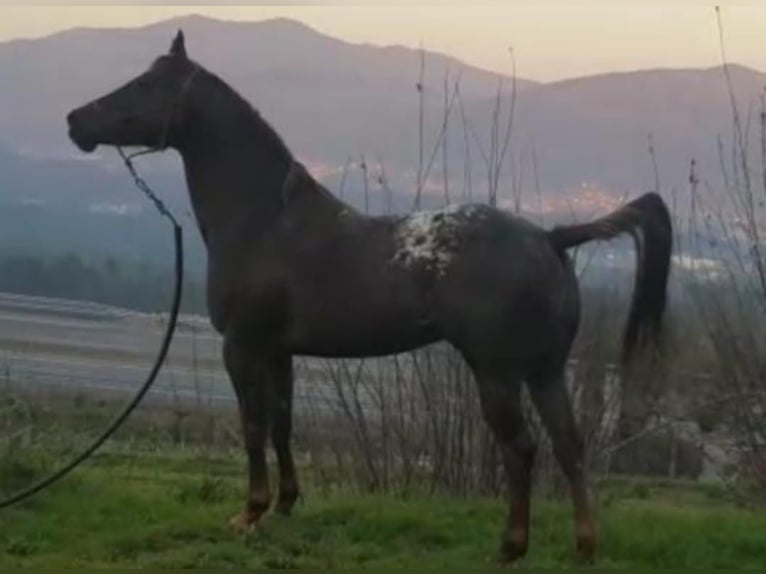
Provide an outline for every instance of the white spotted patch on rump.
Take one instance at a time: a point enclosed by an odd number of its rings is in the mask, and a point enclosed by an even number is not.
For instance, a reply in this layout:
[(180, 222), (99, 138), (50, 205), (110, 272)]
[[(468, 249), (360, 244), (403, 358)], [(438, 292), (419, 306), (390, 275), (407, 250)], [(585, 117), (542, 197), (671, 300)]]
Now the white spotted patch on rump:
[(468, 223), (484, 214), (486, 207), (475, 205), (452, 205), (437, 211), (417, 212), (401, 220), (397, 225), (395, 236), (397, 249), (394, 258), (394, 262), (408, 267), (420, 266), (433, 271), (441, 276), (445, 274), (460, 247), (462, 231)]

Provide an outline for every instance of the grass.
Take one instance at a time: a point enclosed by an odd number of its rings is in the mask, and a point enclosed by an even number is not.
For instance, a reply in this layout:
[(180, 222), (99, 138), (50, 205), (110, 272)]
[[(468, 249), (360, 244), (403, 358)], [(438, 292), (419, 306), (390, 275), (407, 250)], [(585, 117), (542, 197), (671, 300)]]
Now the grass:
[[(503, 521), (504, 509), (499, 501), (414, 497), (409, 500), (339, 491), (331, 493), (308, 492), (292, 519), (269, 516), (255, 533), (243, 538), (232, 534), (226, 523), (239, 507), (244, 484), (239, 460), (225, 458), (200, 460), (189, 455), (103, 455), (71, 479), (24, 506), (0, 513), (0, 568), (325, 568), (490, 568)], [(599, 567), (678, 568), (766, 568), (766, 512), (738, 509), (717, 489), (625, 482), (608, 484), (601, 489)], [(571, 513), (566, 503), (540, 499), (535, 502), (531, 553), (524, 563), (528, 567), (569, 567), (573, 565)]]

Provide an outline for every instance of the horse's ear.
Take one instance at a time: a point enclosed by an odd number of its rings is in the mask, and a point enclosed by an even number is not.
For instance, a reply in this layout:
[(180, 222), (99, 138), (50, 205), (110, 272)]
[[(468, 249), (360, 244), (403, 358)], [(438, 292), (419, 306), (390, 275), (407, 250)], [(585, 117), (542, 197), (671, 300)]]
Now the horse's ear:
[(170, 50), (170, 54), (175, 57), (185, 59), (187, 58), (187, 55), (185, 45), (185, 40), (183, 31), (179, 30), (173, 42)]

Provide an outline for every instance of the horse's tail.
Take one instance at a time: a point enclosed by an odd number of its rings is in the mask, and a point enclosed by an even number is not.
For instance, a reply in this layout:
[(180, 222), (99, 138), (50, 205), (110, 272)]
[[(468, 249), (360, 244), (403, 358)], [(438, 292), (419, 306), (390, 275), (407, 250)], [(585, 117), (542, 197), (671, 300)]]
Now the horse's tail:
[(550, 241), (559, 252), (596, 240), (609, 240), (626, 232), (634, 238), (637, 254), (637, 266), (633, 298), (623, 340), (623, 361), (627, 362), (637, 346), (643, 347), (651, 342), (659, 346), (663, 314), (665, 309), (667, 286), (671, 257), (673, 233), (671, 219), (667, 206), (657, 193), (649, 193), (627, 204), (608, 216), (587, 224), (558, 227), (549, 232)]

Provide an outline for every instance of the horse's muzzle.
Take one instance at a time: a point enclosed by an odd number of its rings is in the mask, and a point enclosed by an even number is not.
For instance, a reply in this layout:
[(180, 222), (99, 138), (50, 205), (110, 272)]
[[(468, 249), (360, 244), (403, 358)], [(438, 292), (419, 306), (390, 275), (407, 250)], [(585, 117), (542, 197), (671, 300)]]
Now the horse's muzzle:
[(86, 153), (90, 153), (94, 151), (98, 145), (94, 138), (88, 135), (87, 131), (83, 125), (83, 108), (73, 111), (68, 114), (66, 119), (69, 127), (69, 136), (73, 143), (82, 151)]

